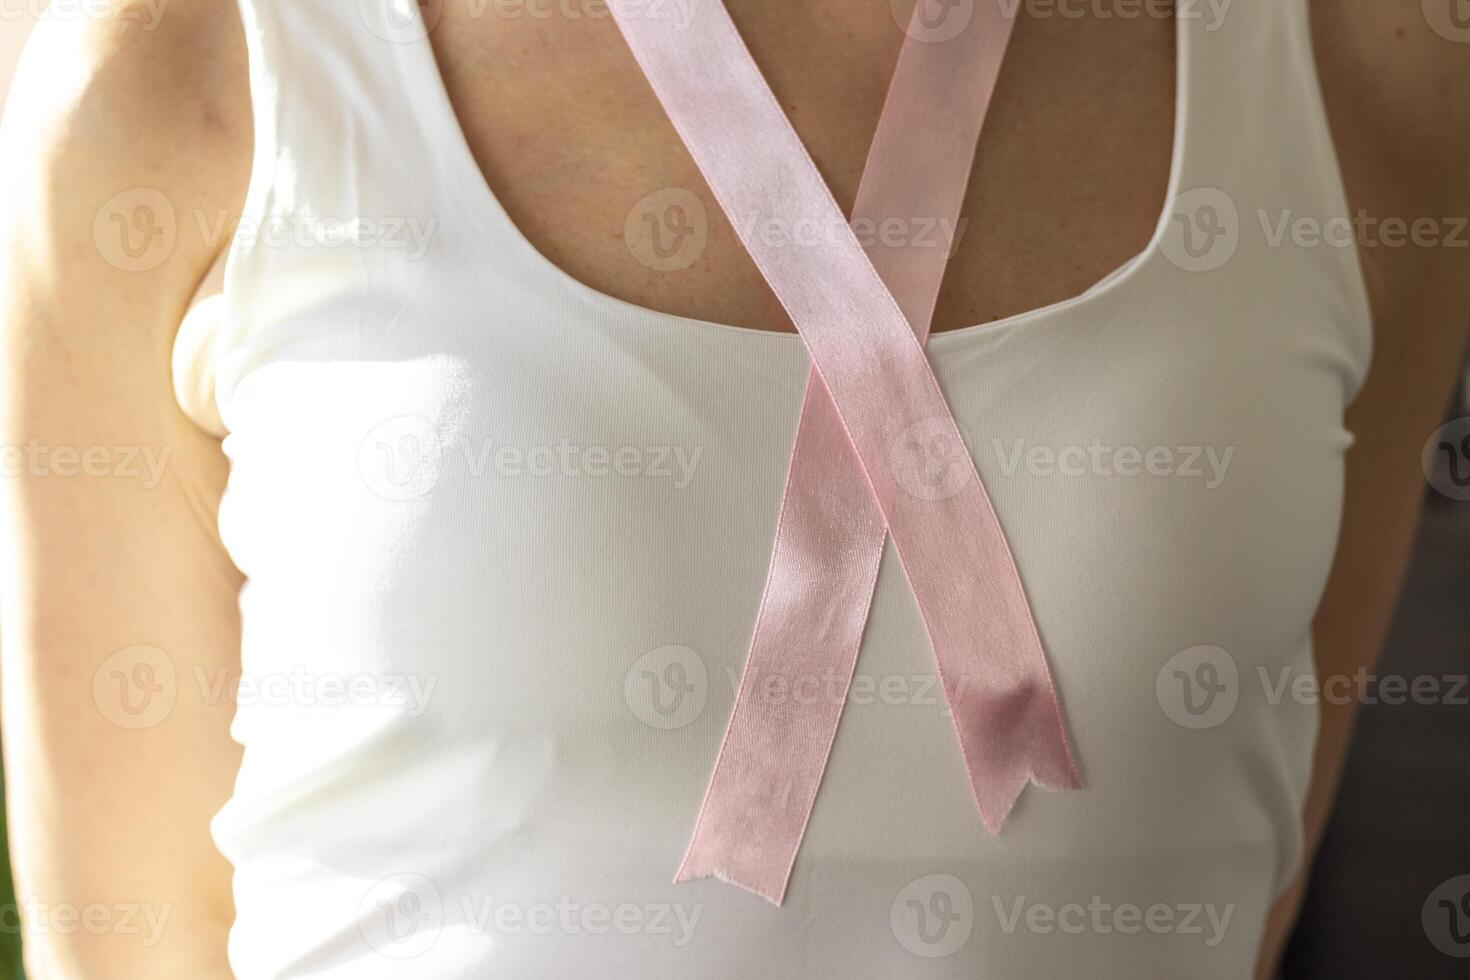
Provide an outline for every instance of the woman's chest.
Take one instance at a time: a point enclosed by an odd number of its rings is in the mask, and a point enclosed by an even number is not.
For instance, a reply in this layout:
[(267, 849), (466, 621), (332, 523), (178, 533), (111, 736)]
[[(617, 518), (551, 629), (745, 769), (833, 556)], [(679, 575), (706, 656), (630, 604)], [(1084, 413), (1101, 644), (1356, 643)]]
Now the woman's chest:
[[(516, 225), (552, 262), (602, 292), (661, 311), (766, 330), (792, 329), (734, 232), (793, 238), (819, 230), (779, 226), (784, 216), (727, 215), (722, 211), (659, 106), (609, 16), (530, 15), (475, 17), (464, 4), (445, 3), (430, 35), (451, 101), (477, 162)], [(934, 323), (938, 331), (996, 319), (1074, 296), (1142, 249), (1165, 203), (1175, 105), (1174, 20), (1166, 17), (1082, 18), (1020, 16), (961, 215), (901, 214), (856, 229), (860, 238), (946, 249), (954, 254)], [(845, 212), (850, 212), (904, 33), (890, 3), (739, 4), (731, 11), (753, 54)]]
[[(399, 324), (420, 353), (320, 362), (285, 357), (256, 369), (234, 395), (237, 424), (227, 446), (234, 465), (223, 517), (227, 544), (256, 587), (297, 609), (281, 622), (314, 623), (326, 644), (340, 644), (345, 617), (390, 659), (444, 656), (457, 665), (468, 649), (513, 644), (576, 667), (595, 649), (612, 677), (644, 653), (699, 636), (720, 662), (738, 668), (760, 596), (808, 365), (798, 340), (675, 321), (624, 324), (546, 319), (539, 344), (527, 344), (511, 314), (434, 337), (431, 322)], [(1211, 336), (1198, 325), (1110, 315), (1106, 303), (1079, 318), (1055, 316), (936, 339), (932, 353), (937, 374), (1006, 530), (1041, 627), (1088, 673), (1145, 653), (1146, 635), (1182, 649), (1228, 637), (1268, 658), (1303, 638), (1332, 555), (1347, 434), (1341, 427), (1340, 378), (1286, 323), (1234, 324), (1235, 334)], [(941, 480), (944, 460), (918, 460), (911, 472)], [(894, 602), (909, 602), (901, 576), (881, 585)], [(495, 659), (470, 661), (494, 673)]]

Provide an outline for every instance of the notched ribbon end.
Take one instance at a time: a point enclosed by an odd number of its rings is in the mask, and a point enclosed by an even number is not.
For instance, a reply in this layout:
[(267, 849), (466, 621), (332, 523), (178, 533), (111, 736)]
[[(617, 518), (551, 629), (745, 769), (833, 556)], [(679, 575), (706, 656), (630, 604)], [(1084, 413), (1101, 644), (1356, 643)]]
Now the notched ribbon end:
[(733, 872), (723, 866), (691, 867), (687, 858), (673, 879), (674, 884), (690, 882), (711, 877), (751, 893), (777, 907), (782, 906), (787, 883), (784, 879), (777, 887), (773, 887), (771, 882), (762, 882)]
[(1064, 742), (1061, 749), (1064, 758), (1044, 764), (1029, 763), (1007, 777), (993, 777), (987, 782), (988, 792), (978, 792), (980, 783), (975, 783), (977, 804), (983, 825), (992, 836), (999, 835), (1005, 822), (1027, 785), (1033, 783), (1042, 789), (1054, 792), (1082, 789), (1082, 784), (1076, 765)]

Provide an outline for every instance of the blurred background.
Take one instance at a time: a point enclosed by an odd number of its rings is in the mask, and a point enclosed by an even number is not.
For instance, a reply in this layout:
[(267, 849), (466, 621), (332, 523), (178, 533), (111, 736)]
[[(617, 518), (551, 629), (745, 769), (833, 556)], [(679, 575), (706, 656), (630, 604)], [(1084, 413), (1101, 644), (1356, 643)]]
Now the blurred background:
[[(1426, 452), (1438, 464), (1427, 470), (1426, 498), (1414, 553), (1391, 630), (1376, 672), (1377, 677), (1434, 678), (1442, 682), (1440, 703), (1367, 704), (1362, 707), (1338, 802), (1313, 871), (1307, 899), (1283, 967), (1283, 978), (1470, 978), (1470, 860), (1470, 685), (1464, 681), (1470, 670), (1470, 384), (1463, 370), (1461, 386), (1446, 414), (1446, 428), (1428, 437)], [(1462, 880), (1448, 890), (1442, 887), (1456, 877)], [(1453, 684), (1461, 685), (1457, 696), (1449, 695)]]
[[(10, 980), (24, 976), (20, 964), (20, 931), (10, 871), (8, 847), (0, 855), (0, 980)], [(33, 19), (31, 11), (11, 10), (11, 5), (0, 3), (0, 105), (8, 92), (15, 62)], [(4, 832), (4, 806), (0, 800), (0, 833)], [(6, 193), (9, 189), (0, 189), (0, 193)]]
[[(1317, 861), (1306, 903), (1282, 970), (1285, 980), (1328, 978), (1464, 978), (1470, 975), (1470, 912), (1463, 888), (1446, 893), (1440, 887), (1470, 870), (1470, 683), (1455, 698), (1447, 695), (1457, 679), (1470, 674), (1470, 498), (1470, 474), (1470, 427), (1444, 442), (1435, 477), (1426, 481), (1426, 505), (1412, 565), (1377, 676), (1435, 677), (1447, 696), (1435, 703), (1365, 704), (1333, 819)], [(41, 0), (0, 0), (0, 101), (6, 95), (16, 59)], [(0, 848), (0, 980), (20, 979), (20, 928), (7, 851)], [(1446, 420), (1470, 416), (1470, 395), (1464, 386), (1446, 412)], [(0, 805), (0, 838), (4, 833), (4, 813)]]
[[(16, 904), (11, 878), (8, 847), (0, 855), (0, 980), (12, 980), (23, 976), (20, 961), (20, 930)], [(0, 105), (7, 94), (15, 62), (34, 17), (33, 12), (23, 9), (12, 9), (12, 4), (0, 3)], [(5, 832), (3, 800), (0, 800), (0, 834)], [(0, 189), (0, 193), (6, 193), (9, 189)]]

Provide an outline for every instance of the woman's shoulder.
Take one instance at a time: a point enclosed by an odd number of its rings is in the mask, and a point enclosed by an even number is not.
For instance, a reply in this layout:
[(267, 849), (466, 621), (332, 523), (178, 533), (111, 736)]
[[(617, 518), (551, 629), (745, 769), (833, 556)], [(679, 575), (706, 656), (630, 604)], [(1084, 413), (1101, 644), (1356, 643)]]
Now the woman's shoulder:
[(64, 293), (68, 284), (87, 283), (87, 292), (127, 304), (144, 323), (153, 305), (188, 297), (228, 237), (206, 233), (219, 227), (218, 214), (237, 214), (249, 180), (252, 130), (245, 37), (235, 0), (118, 0), (96, 13), (97, 5), (54, 4), (35, 26), (17, 66), (0, 131), (0, 176), (7, 190), (2, 217), (12, 262), (25, 266), (31, 287)]
[(1314, 0), (1310, 3), (1319, 74), (1340, 140), (1349, 152), (1377, 152), (1386, 165), (1411, 166), (1430, 184), (1468, 186), (1464, 166), (1470, 158), (1470, 142), (1463, 137), (1470, 120), (1470, 24), (1455, 15), (1461, 0)]
[(1417, 361), (1431, 350), (1457, 356), (1470, 315), (1470, 300), (1462, 288), (1470, 266), (1470, 144), (1470, 25), (1454, 15), (1460, 0), (1313, 0), (1311, 6), (1318, 71), (1359, 239), (1358, 244), (1374, 305), (1377, 367), (1385, 383), (1395, 364), (1403, 360), (1401, 388), (1435, 368)]

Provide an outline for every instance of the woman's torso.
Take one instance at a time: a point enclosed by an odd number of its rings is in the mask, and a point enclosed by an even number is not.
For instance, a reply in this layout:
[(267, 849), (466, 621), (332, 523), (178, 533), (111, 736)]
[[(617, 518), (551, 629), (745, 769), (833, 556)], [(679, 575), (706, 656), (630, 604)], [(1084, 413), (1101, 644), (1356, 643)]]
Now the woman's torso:
[[(1367, 317), (1353, 250), (1268, 235), (1282, 218), (1324, 221), (1346, 212), (1310, 65), (1304, 3), (1236, 2), (1223, 19), (1180, 20), (1179, 123), (1170, 152), (1173, 20), (1021, 29), (983, 145), (967, 225), (937, 320), (930, 356), (1011, 541), (1069, 717), (1086, 788), (1064, 795), (1028, 790), (999, 838), (979, 826), (912, 598), (890, 552), (885, 558), (853, 690), (785, 904), (778, 910), (716, 881), (671, 885), (736, 689), (757, 606), (808, 364), (799, 341), (773, 311), (607, 19), (443, 13), (438, 44), (470, 138), (461, 137), (419, 22), (386, 18), (377, 2), (248, 4), (257, 118), (257, 170), (226, 282), (230, 311), (215, 353), (232, 475), (220, 516), (226, 546), (245, 573), (241, 777), (215, 833), (237, 870), (233, 964), (242, 977), (1242, 976), (1249, 971), (1268, 904), (1295, 869), (1316, 709), (1278, 686), (1311, 671), (1310, 622), (1333, 553), (1347, 435), (1341, 413), (1367, 368)], [(848, 48), (833, 13), (813, 23), (768, 4), (737, 20), (844, 205), (849, 204), (898, 41), (869, 19)], [(704, 198), (711, 236), (692, 261), (666, 204)], [(1052, 33), (1093, 31), (1139, 61), (1125, 70)], [(830, 681), (817, 677), (797, 698), (830, 697)]]

